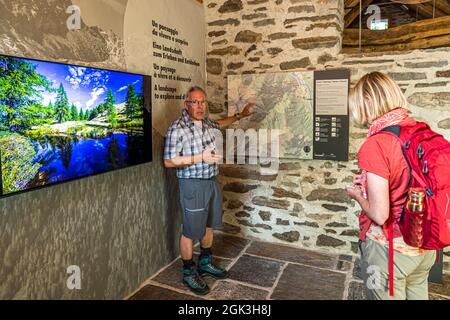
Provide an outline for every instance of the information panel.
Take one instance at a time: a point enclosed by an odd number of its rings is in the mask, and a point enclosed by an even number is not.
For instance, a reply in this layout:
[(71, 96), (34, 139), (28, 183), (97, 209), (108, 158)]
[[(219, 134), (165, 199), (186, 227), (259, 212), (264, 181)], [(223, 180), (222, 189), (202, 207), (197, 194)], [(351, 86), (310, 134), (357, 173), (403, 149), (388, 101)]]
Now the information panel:
[(148, 65), (147, 73), (152, 75), (153, 85), (152, 115), (153, 119), (153, 128), (163, 136), (172, 122), (180, 116), (182, 108), (184, 108), (185, 93), (192, 86), (200, 86), (205, 87), (206, 57), (206, 29), (203, 5), (197, 1), (189, 0), (128, 0), (124, 28), (125, 58), (128, 69), (132, 70), (137, 66)]
[(323, 160), (333, 160), (348, 161), (349, 135), (349, 123), (348, 100), (350, 78), (350, 74), (349, 70), (330, 70), (328, 71), (318, 71), (314, 72), (314, 90), (315, 94), (314, 105), (314, 129), (313, 158)]
[[(231, 127), (246, 130), (248, 136), (252, 133), (252, 129), (258, 131), (265, 130), (278, 133), (279, 149), (279, 158), (284, 159), (306, 159), (337, 160), (346, 161), (348, 157), (349, 123), (348, 100), (350, 71), (346, 70), (329, 70), (325, 71), (304, 71), (281, 73), (251, 74), (233, 75), (228, 77), (228, 112), (230, 116), (237, 112), (241, 112), (247, 103), (255, 104), (254, 113), (251, 117), (243, 119)], [(245, 156), (237, 152), (238, 156)]]

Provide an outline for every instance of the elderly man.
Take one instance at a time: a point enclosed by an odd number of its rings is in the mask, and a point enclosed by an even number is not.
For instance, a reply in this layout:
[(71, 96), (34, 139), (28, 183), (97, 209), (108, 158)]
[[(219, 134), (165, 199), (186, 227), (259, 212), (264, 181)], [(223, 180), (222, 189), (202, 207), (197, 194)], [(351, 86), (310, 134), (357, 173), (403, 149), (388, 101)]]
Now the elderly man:
[[(191, 87), (186, 94), (185, 108), (180, 118), (173, 122), (167, 131), (164, 154), (164, 164), (166, 168), (177, 168), (177, 176), (179, 181), (180, 199), (183, 216), (182, 235), (180, 241), (180, 251), (183, 262), (183, 281), (194, 293), (203, 295), (209, 293), (209, 288), (200, 275), (208, 275), (221, 280), (227, 276), (226, 270), (214, 266), (212, 262), (213, 229), (221, 227), (222, 223), (222, 194), (216, 178), (218, 174), (218, 163), (222, 158), (215, 153), (215, 135), (223, 128), (242, 118), (250, 116), (252, 105), (248, 103), (241, 112), (229, 117), (214, 121), (207, 118), (206, 92), (201, 87)], [(194, 240), (200, 240), (200, 255), (197, 269), (193, 260), (193, 244)]]

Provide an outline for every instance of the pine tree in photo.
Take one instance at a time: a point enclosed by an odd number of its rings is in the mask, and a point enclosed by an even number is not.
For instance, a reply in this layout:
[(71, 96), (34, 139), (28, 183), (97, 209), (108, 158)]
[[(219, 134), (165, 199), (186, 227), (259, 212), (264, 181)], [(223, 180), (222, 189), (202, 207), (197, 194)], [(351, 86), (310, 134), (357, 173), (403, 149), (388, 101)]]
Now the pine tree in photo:
[(49, 111), (49, 113), (53, 115), (54, 113), (54, 108), (52, 102), (50, 101), (47, 107), (47, 108)]
[(97, 108), (99, 114), (100, 114), (106, 111), (106, 107), (105, 103), (101, 103), (103, 104), (100, 104)]
[(52, 105), (53, 115), (54, 119), (56, 120), (56, 111), (57, 113), (56, 106), (56, 102)]
[(114, 129), (117, 125), (117, 114), (115, 106), (115, 101), (116, 101), (114, 97), (113, 92), (110, 88), (107, 94), (106, 102), (105, 100), (105, 105), (107, 113), (107, 120), (111, 125)]
[(116, 127), (118, 122), (117, 121), (117, 114), (116, 110), (115, 105), (112, 105), (112, 109), (111, 109), (107, 118), (108, 122), (111, 124), (112, 128), (114, 128)]
[(56, 114), (55, 116), (57, 121), (60, 123), (62, 123), (69, 120), (70, 119), (70, 115), (69, 104), (67, 94), (64, 88), (63, 84), (61, 84), (58, 90), (58, 93), (55, 104)]
[(128, 88), (125, 105), (125, 112), (127, 119), (131, 119), (135, 116), (136, 112), (136, 104), (139, 104), (137, 95), (136, 97), (135, 89), (133, 84), (129, 84)]
[(139, 94), (138, 96), (137, 94), (137, 101), (135, 105), (134, 113), (134, 117), (141, 118), (143, 117), (144, 98), (144, 96), (143, 94)]
[(109, 112), (111, 112), (113, 109), (114, 105), (116, 101), (114, 97), (113, 92), (111, 89), (109, 89), (107, 95), (106, 101), (105, 102), (106, 106), (106, 110)]
[(78, 114), (78, 119), (79, 121), (83, 121), (84, 119), (84, 114), (83, 109), (80, 109), (79, 116)]
[(42, 123), (42, 119), (32, 117), (35, 107), (41, 107), (39, 102), (42, 98), (42, 92), (52, 90), (50, 81), (44, 76), (36, 73), (36, 66), (29, 62), (26, 62), (16, 58), (8, 57), (0, 57), (0, 125), (6, 128), (11, 132), (21, 132), (31, 127)]
[(78, 119), (78, 112), (76, 107), (73, 103), (70, 110), (71, 116), (71, 120), (73, 121), (77, 121)]
[(145, 89), (144, 87), (144, 83), (142, 83), (141, 89), (141, 93), (137, 95), (137, 103), (135, 108), (135, 112), (134, 116), (138, 118), (142, 118), (143, 117), (144, 101), (145, 101), (144, 96)]
[(90, 117), (91, 120), (95, 119), (99, 114), (99, 110), (100, 109), (96, 108), (92, 110)]

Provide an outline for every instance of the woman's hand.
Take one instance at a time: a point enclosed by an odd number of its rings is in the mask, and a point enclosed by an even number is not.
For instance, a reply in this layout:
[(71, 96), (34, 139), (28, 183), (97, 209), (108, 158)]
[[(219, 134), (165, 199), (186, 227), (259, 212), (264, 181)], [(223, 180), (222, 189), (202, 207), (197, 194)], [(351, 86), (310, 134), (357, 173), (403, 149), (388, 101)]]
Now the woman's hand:
[(347, 186), (345, 190), (349, 197), (357, 201), (366, 215), (374, 222), (378, 225), (383, 225), (389, 217), (390, 212), (389, 183), (388, 179), (381, 177), (368, 171), (367, 176), (367, 200), (363, 193), (360, 178), (360, 176), (356, 176), (353, 181), (357, 184), (353, 186)]
[(362, 177), (361, 179), (362, 176), (360, 175), (356, 175), (355, 177), (354, 175), (353, 181), (353, 185), (356, 186), (361, 186), (361, 181)]
[(353, 179), (353, 186), (346, 186), (345, 190), (348, 196), (353, 199), (359, 202), (358, 199), (364, 198), (361, 181), (362, 181), (362, 175), (355, 175)]
[(356, 185), (354, 186), (346, 186), (345, 190), (348, 196), (353, 199), (359, 202), (362, 198), (363, 200), (363, 193), (362, 189), (360, 185)]

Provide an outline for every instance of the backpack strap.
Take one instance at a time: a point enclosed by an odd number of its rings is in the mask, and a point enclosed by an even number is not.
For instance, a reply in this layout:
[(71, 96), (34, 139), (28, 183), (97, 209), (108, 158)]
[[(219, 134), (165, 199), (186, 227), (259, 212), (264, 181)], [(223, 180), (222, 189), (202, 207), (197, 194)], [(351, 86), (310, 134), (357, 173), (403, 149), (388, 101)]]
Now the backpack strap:
[(383, 129), (379, 132), (385, 132), (390, 133), (400, 138), (401, 127), (397, 125), (393, 125), (395, 126), (390, 126)]
[[(405, 150), (405, 141), (404, 141), (400, 138), (401, 132), (401, 126), (395, 125), (397, 126), (390, 126), (385, 128), (381, 130), (378, 134), (389, 134), (389, 135), (394, 137), (400, 144), (403, 156), (408, 166), (409, 170), (409, 175), (408, 186), (411, 186), (412, 178), (413, 174), (414, 175), (412, 167), (407, 157)], [(403, 220), (403, 216), (402, 214), (401, 220)]]
[[(394, 237), (393, 230), (393, 223), (392, 218), (387, 221), (389, 221), (388, 232), (388, 246), (389, 256), (388, 260), (389, 280), (389, 294), (392, 298), (394, 295), (394, 250), (393, 241)], [(401, 126), (391, 126), (385, 128), (380, 131), (380, 133), (385, 133), (395, 137), (399, 141), (401, 145), (403, 154), (407, 162), (410, 169), (410, 178), (412, 172), (411, 167), (403, 149), (403, 143), (400, 137)], [(411, 177), (409, 181), (411, 183)]]
[(394, 239), (393, 230), (393, 223), (391, 220), (388, 231), (389, 237), (388, 236), (389, 246), (389, 260), (388, 264), (389, 276), (389, 293), (392, 298), (394, 295), (394, 256), (393, 237)]
[(414, 169), (413, 171), (411, 164), (410, 164), (405, 152), (404, 147), (404, 143), (405, 143), (400, 137), (401, 126), (391, 126), (385, 128), (381, 130), (378, 134), (384, 134), (382, 133), (388, 134), (394, 137), (400, 142), (402, 150), (402, 152), (407, 163), (409, 167), (410, 172), (410, 176), (408, 185), (410, 186), (411, 184), (412, 177), (414, 177), (421, 186), (422, 187), (426, 190), (428, 196), (432, 196), (434, 194), (433, 193), (426, 183)]

